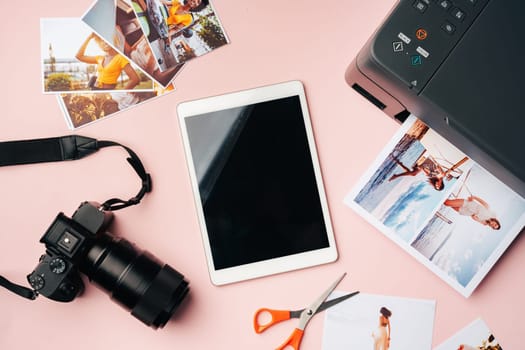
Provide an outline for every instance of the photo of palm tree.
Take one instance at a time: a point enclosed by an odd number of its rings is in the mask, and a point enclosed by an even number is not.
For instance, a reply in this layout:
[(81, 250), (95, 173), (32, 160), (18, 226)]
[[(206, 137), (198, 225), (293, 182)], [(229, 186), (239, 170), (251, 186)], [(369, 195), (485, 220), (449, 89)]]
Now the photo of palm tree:
[(74, 129), (82, 127), (117, 114), (130, 108), (134, 107), (168, 93), (174, 91), (173, 84), (165, 88), (155, 84), (156, 88), (152, 91), (134, 92), (123, 92), (119, 91), (111, 92), (80, 93), (64, 94), (58, 95), (58, 102), (64, 114), (67, 124), (70, 129)]
[(228, 43), (228, 39), (212, 4), (207, 0), (131, 0), (132, 7), (140, 21), (140, 25), (147, 38), (152, 51), (159, 65), (161, 71), (164, 71), (210, 52)]

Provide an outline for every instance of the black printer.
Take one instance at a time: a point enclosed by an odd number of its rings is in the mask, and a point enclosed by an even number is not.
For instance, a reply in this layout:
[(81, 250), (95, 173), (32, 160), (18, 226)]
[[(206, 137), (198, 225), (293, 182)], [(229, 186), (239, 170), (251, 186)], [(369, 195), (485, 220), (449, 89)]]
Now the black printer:
[(525, 198), (525, 86), (525, 0), (400, 0), (347, 69), (345, 77), (349, 85), (388, 115), (402, 122), (411, 112), (515, 191)]

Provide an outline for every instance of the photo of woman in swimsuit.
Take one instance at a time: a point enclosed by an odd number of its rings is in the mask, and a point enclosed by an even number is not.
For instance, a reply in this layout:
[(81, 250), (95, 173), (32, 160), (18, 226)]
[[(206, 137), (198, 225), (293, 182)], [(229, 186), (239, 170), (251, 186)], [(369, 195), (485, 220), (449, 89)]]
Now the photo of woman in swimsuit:
[(388, 350), (390, 347), (390, 339), (391, 331), (390, 318), (392, 314), (390, 310), (385, 307), (381, 307), (380, 311), (379, 322), (378, 328), (372, 334), (374, 341), (374, 346), (373, 350)]
[(487, 202), (479, 197), (472, 195), (465, 199), (462, 198), (450, 199), (445, 200), (444, 205), (453, 209), (462, 216), (470, 216), (473, 220), (491, 228), (494, 230), (500, 230), (501, 225), (494, 212), (490, 208)]
[(393, 174), (389, 179), (390, 182), (402, 176), (415, 176), (420, 173), (424, 173), (428, 180), (428, 181), (433, 188), (438, 191), (442, 191), (444, 188), (444, 179), (447, 175), (443, 168), (436, 162), (431, 159), (431, 157), (426, 157), (419, 162), (413, 165), (412, 169), (409, 168), (394, 156), (391, 156), (393, 161), (402, 168), (405, 172), (397, 173)]

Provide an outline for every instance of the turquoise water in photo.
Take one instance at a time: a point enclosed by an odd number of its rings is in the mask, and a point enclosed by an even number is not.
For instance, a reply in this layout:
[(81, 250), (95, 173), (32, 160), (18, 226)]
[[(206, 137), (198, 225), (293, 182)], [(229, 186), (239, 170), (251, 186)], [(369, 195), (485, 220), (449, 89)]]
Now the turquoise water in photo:
[(451, 188), (456, 180), (445, 181), (445, 190), (437, 191), (429, 184), (426, 176), (422, 173), (415, 176), (405, 176), (389, 181), (392, 175), (401, 173), (405, 170), (395, 162), (392, 157), (396, 157), (399, 161), (409, 168), (417, 161), (425, 150), (424, 146), (412, 136), (404, 135), (392, 151), (386, 158), (363, 188), (353, 200), (379, 220), (382, 224), (391, 229), (406, 242), (410, 242), (431, 217), (438, 206), (446, 197), (447, 190)]

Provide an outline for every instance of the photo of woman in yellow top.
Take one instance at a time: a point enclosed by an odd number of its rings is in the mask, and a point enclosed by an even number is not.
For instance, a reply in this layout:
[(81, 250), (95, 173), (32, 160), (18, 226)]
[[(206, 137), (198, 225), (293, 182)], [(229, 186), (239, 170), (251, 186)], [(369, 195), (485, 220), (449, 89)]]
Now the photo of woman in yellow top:
[[(167, 31), (164, 38), (166, 46), (171, 47), (172, 43), (172, 37), (180, 32), (191, 37), (192, 31), (182, 31), (194, 22), (193, 13), (199, 12), (209, 5), (209, 0), (182, 0), (159, 0), (166, 8), (168, 13), (165, 19), (165, 27), (164, 31)], [(164, 23), (160, 26), (164, 28)], [(159, 32), (163, 32), (162, 28)]]
[[(97, 74), (96, 81), (92, 86), (92, 90), (114, 90), (117, 86), (118, 80), (123, 70), (129, 78), (123, 88), (125, 90), (130, 90), (136, 87), (140, 82), (140, 77), (126, 58), (121, 55), (107, 43), (95, 34), (91, 33), (86, 39), (79, 49), (75, 57), (80, 61), (85, 63), (97, 65)], [(104, 53), (104, 55), (88, 56), (85, 55), (85, 51), (91, 40), (95, 41)]]
[(161, 0), (161, 2), (169, 7), (169, 15), (166, 19), (166, 24), (169, 26), (174, 26), (183, 27), (187, 26), (192, 23), (193, 18), (191, 14), (185, 11), (184, 7), (181, 3), (176, 0), (171, 1)]
[(193, 20), (193, 17), (190, 12), (198, 12), (208, 5), (208, 0), (185, 0), (183, 5), (179, 0), (160, 0), (164, 5), (169, 6), (169, 15), (166, 19), (167, 26), (175, 26), (179, 28), (185, 27), (191, 24)]

